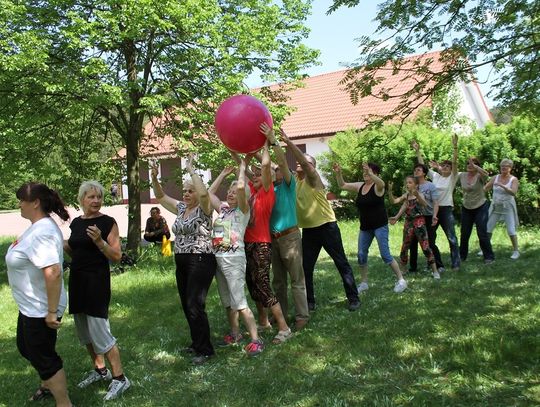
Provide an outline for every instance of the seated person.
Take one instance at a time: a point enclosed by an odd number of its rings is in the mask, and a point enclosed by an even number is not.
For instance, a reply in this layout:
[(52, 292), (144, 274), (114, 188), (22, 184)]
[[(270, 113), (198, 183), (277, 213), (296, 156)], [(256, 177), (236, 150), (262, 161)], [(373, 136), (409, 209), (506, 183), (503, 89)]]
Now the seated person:
[(168, 239), (170, 239), (170, 232), (167, 224), (165, 218), (160, 215), (160, 209), (157, 207), (152, 207), (150, 211), (151, 216), (147, 219), (144, 236), (144, 239), (149, 242), (161, 243), (164, 235)]

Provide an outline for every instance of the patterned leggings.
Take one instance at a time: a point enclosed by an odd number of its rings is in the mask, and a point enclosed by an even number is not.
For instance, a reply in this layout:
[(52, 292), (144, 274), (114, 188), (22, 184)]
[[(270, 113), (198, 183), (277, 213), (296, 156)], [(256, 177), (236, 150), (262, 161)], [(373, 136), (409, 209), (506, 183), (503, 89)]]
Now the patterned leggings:
[(246, 258), (247, 262), (246, 267), (246, 282), (251, 298), (255, 301), (261, 303), (264, 307), (269, 308), (278, 303), (278, 299), (274, 294), (271, 288), (270, 280), (271, 250), (271, 243), (260, 243), (246, 242), (245, 245)]
[(416, 238), (427, 260), (429, 266), (431, 266), (435, 261), (433, 253), (429, 246), (427, 231), (425, 223), (425, 218), (422, 216), (411, 218), (406, 218), (405, 220), (403, 234), (403, 241), (400, 254), (400, 260), (402, 265), (406, 265), (408, 262), (408, 251), (414, 236)]

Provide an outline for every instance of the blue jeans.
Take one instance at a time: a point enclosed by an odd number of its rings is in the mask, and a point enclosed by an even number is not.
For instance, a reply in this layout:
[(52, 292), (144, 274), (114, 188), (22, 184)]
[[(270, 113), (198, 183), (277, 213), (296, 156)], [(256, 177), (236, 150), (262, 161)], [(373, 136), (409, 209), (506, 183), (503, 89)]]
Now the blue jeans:
[(440, 206), (438, 214), (438, 223), (435, 228), (435, 232), (440, 224), (448, 240), (449, 245), (450, 249), (451, 259), (451, 268), (458, 268), (460, 265), (460, 259), (459, 248), (455, 231), (455, 219), (453, 213), (453, 207), (449, 206)]
[(389, 244), (389, 228), (387, 224), (376, 229), (368, 230), (360, 230), (358, 238), (358, 262), (361, 267), (367, 264), (369, 248), (374, 238), (377, 240), (380, 256), (385, 264), (391, 264), (394, 259), (390, 253)]
[(490, 203), (487, 201), (481, 206), (474, 209), (468, 209), (462, 206), (461, 223), (460, 252), (461, 261), (465, 261), (468, 257), (469, 245), (469, 239), (472, 232), (473, 225), (475, 225), (480, 246), (485, 260), (494, 260), (494, 254), (490, 240), (490, 236), (487, 231), (487, 223)]
[(321, 248), (324, 248), (334, 262), (341, 276), (346, 295), (349, 302), (355, 302), (359, 301), (357, 289), (352, 269), (346, 257), (343, 246), (340, 230), (336, 221), (326, 223), (320, 226), (312, 228), (303, 228), (302, 234), (303, 265), (305, 278), (307, 299), (308, 303), (315, 304), (313, 276), (316, 262), (320, 253)]

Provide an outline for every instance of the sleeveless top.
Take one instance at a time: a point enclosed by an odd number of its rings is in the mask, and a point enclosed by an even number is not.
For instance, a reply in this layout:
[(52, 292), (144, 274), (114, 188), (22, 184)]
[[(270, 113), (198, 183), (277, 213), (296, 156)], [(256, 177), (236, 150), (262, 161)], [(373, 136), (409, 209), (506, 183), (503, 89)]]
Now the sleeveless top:
[(412, 199), (407, 199), (407, 207), (405, 213), (405, 219), (408, 220), (414, 220), (415, 218), (422, 217), (423, 215), (421, 208), (416, 198)]
[(317, 189), (310, 186), (305, 179), (301, 180), (297, 178), (297, 184), (296, 188), (297, 196), (297, 205), (296, 210), (298, 222), (298, 226), (302, 228), (314, 228), (330, 222), (335, 222), (336, 218), (333, 210), (329, 202), (326, 197), (326, 191)]
[(72, 261), (69, 274), (69, 314), (83, 313), (93, 317), (108, 318), (108, 310), (111, 296), (109, 260), (98, 248), (87, 234), (86, 230), (89, 226), (96, 225), (101, 231), (101, 237), (105, 242), (116, 221), (106, 214), (95, 218), (84, 219), (80, 217), (74, 218), (70, 225), (71, 233), (68, 243), (72, 251)]
[(200, 205), (193, 210), (185, 220), (184, 215), (186, 211), (186, 204), (181, 201), (177, 205), (177, 217), (173, 225), (172, 229), (175, 236), (175, 241), (174, 250), (175, 254), (189, 254), (193, 253), (202, 254), (213, 254), (213, 249), (211, 241), (212, 221), (211, 216), (205, 214)]
[[(497, 185), (493, 185), (493, 201), (495, 202), (499, 202), (510, 201), (514, 200), (514, 196), (510, 194), (502, 187)], [(504, 186), (510, 189), (514, 178), (514, 176), (510, 176), (509, 181)], [(494, 183), (499, 183), (499, 179), (500, 177), (501, 176), (497, 175), (495, 180)]]
[(374, 230), (379, 228), (388, 224), (388, 219), (383, 196), (378, 196), (375, 191), (375, 184), (372, 184), (366, 194), (362, 194), (362, 189), (365, 184), (362, 184), (359, 189), (355, 202), (358, 211), (360, 223), (360, 230), (366, 231), (367, 230)]

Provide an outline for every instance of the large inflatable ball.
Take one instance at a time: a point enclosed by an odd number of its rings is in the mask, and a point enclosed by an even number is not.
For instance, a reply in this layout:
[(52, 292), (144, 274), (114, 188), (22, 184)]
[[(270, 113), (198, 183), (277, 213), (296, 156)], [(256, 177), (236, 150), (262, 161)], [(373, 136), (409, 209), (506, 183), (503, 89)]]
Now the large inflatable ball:
[(272, 128), (273, 121), (270, 113), (266, 106), (255, 97), (248, 95), (236, 95), (225, 100), (219, 107), (216, 113), (215, 122), (215, 128), (223, 144), (231, 150), (240, 153), (247, 153), (259, 150), (264, 144), (266, 140), (265, 136), (261, 133), (260, 128), (261, 123), (265, 122)]

